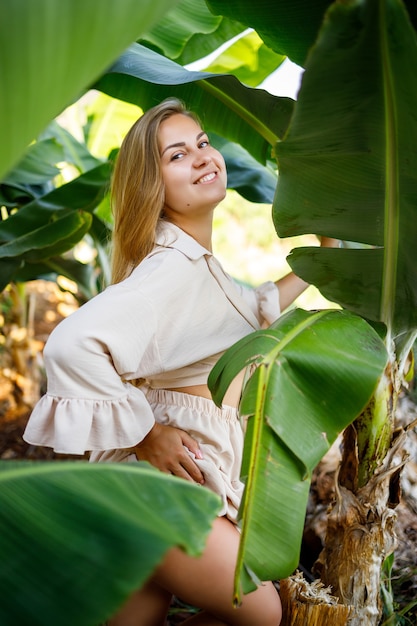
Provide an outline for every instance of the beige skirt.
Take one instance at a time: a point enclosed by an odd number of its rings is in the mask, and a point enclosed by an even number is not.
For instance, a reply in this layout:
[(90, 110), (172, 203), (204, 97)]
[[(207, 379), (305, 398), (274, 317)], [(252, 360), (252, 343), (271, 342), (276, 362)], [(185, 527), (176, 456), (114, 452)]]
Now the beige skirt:
[[(243, 433), (236, 408), (227, 406), (219, 408), (210, 400), (202, 397), (168, 390), (145, 389), (146, 397), (152, 408), (156, 421), (161, 424), (173, 426), (187, 431), (199, 444), (204, 459), (197, 459), (189, 452), (203, 473), (205, 481), (204, 487), (211, 489), (221, 497), (224, 506), (218, 515), (227, 517), (236, 524), (238, 510), (243, 492), (243, 484), (240, 480), (240, 471), (243, 449)], [(137, 461), (132, 449), (118, 450), (96, 451), (91, 453), (90, 462), (114, 462)]]

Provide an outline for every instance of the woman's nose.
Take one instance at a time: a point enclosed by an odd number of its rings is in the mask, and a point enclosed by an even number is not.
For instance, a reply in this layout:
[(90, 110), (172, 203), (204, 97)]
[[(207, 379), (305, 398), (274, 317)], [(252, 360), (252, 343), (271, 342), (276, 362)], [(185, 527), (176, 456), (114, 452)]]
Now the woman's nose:
[(211, 161), (211, 157), (206, 153), (204, 152), (198, 151), (195, 155), (193, 162), (194, 167), (198, 168), (205, 165)]

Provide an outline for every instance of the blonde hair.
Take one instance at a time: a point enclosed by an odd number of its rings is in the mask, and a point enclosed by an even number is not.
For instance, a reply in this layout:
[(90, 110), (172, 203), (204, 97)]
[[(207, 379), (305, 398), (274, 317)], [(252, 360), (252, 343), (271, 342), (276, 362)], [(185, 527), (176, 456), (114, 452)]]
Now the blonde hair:
[(154, 248), (156, 229), (164, 208), (165, 191), (161, 173), (158, 134), (161, 123), (176, 113), (192, 117), (199, 123), (196, 115), (186, 109), (184, 104), (176, 98), (169, 98), (149, 110), (140, 117), (131, 128), (123, 140), (117, 159), (112, 178), (111, 197), (114, 225), (112, 240), (112, 283), (116, 283), (126, 278), (139, 263)]

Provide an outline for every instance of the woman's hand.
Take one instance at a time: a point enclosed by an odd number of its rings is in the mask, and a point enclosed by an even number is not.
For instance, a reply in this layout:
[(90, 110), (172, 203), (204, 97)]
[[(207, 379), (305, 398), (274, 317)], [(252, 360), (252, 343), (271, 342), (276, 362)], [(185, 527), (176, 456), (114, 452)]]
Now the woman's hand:
[(135, 446), (135, 452), (138, 460), (142, 460), (147, 461), (163, 472), (171, 474), (199, 484), (204, 484), (204, 476), (197, 465), (188, 453), (184, 446), (198, 458), (203, 458), (197, 442), (186, 431), (173, 427), (156, 423), (148, 434), (140, 443)]

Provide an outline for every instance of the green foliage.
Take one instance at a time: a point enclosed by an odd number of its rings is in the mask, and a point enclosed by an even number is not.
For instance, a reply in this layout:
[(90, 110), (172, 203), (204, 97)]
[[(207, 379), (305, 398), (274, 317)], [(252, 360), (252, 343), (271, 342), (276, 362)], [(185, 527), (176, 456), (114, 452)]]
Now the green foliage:
[(36, 0), (3, 0), (0, 4), (0, 70), (0, 135), (2, 139), (0, 151), (0, 178), (14, 166), (28, 145), (46, 126), (55, 117), (92, 82), (97, 78), (126, 47), (154, 24), (176, 2), (172, 0), (155, 0), (145, 7), (136, 0), (100, 0), (100, 11), (93, 0)]
[[(81, 263), (67, 253), (89, 232), (98, 249), (105, 246), (109, 231), (105, 223), (92, 213), (108, 191), (110, 171), (110, 163), (95, 159), (87, 150), (84, 144), (78, 142), (55, 123), (45, 133), (46, 138), (34, 143), (24, 157), (0, 184), (0, 198), (4, 209), (0, 225), (0, 262), (1, 272), (0, 289), (4, 289), (10, 281), (23, 282), (41, 277), (54, 279), (58, 274), (62, 274), (78, 283), (80, 300), (86, 300), (96, 294), (98, 289), (93, 267)], [(78, 169), (80, 175), (65, 183), (55, 184), (61, 173), (61, 164), (64, 160)]]
[(414, 243), (417, 237), (416, 164), (414, 145), (417, 139), (417, 125), (414, 111), (417, 105), (417, 88), (413, 68), (417, 62), (417, 43), (416, 34), (405, 6), (394, 0), (370, 0), (363, 2), (336, 3), (329, 8), (315, 44), (310, 50), (296, 108), (284, 140), (275, 146), (280, 176), (273, 211), (277, 232), (282, 236), (313, 232), (360, 244), (342, 249), (297, 249), (287, 259), (293, 270), (306, 281), (315, 284), (327, 298), (373, 322), (382, 322), (387, 328), (386, 345), (390, 355), (390, 365), (367, 411), (356, 421), (360, 485), (364, 484), (382, 461), (390, 447), (394, 424), (394, 411), (407, 366), (408, 356), (417, 336), (417, 272), (414, 260)]
[(329, 299), (369, 319), (385, 323), (392, 338), (411, 332), (411, 344), (417, 327), (417, 272), (413, 251), (417, 236), (416, 205), (417, 170), (414, 146), (417, 141), (415, 114), (417, 103), (417, 83), (413, 72), (417, 62), (417, 39), (407, 15), (400, 2), (372, 2), (337, 4), (329, 11), (319, 37), (309, 57), (295, 112), (284, 141), (275, 146), (280, 174), (280, 182), (274, 205), (274, 218), (280, 235), (284, 236), (312, 232), (371, 245), (365, 249), (321, 250), (298, 250), (288, 259), (294, 270), (308, 282), (314, 282)]
[(219, 15), (214, 15), (209, 10), (204, 0), (180, 0), (174, 7), (159, 20), (154, 26), (141, 36), (139, 42), (167, 57), (175, 60), (182, 65), (188, 64), (214, 52), (220, 45), (241, 33), (244, 28), (240, 23), (235, 21), (235, 15), (232, 20)]
[(242, 473), (245, 491), (239, 514), (242, 524), (242, 533), (235, 591), (239, 600), (241, 592), (247, 593), (256, 586), (258, 580), (284, 578), (290, 575), (297, 566), (312, 471), (339, 434), (367, 404), (384, 369), (387, 357), (383, 342), (372, 328), (362, 319), (343, 311), (308, 312), (297, 309), (282, 316), (267, 330), (256, 331), (238, 342), (220, 359), (210, 374), (209, 385), (216, 403), (220, 404), (229, 384), (243, 367), (258, 366), (244, 388), (240, 408), (241, 416), (248, 418)]
[(216, 13), (232, 17), (238, 15), (241, 22), (247, 26), (254, 28), (266, 44), (277, 53), (285, 55), (299, 65), (303, 67), (309, 51), (314, 43), (326, 9), (332, 4), (332, 0), (316, 0), (312, 2), (306, 2), (302, 0), (281, 0), (272, 4), (269, 0), (260, 0), (256, 2), (245, 0), (232, 0), (225, 3), (221, 0), (207, 0), (208, 6)]
[(23, 463), (1, 462), (0, 467), (0, 549), (2, 553), (0, 623), (39, 626), (93, 626), (110, 617), (132, 592), (141, 587), (170, 547), (179, 546), (194, 556), (202, 552), (212, 522), (220, 506), (219, 498), (211, 492), (183, 480), (163, 474), (144, 463), (92, 464), (81, 462)]
[(286, 58), (284, 55), (277, 55), (266, 46), (256, 32), (251, 31), (230, 45), (225, 51), (220, 53), (218, 57), (211, 61), (205, 71), (212, 73), (231, 73), (237, 77), (240, 81), (249, 86), (256, 87), (281, 65)]
[[(394, 572), (394, 554), (392, 554), (385, 559), (383, 566), (381, 585), (381, 593), (383, 605), (383, 616), (381, 626), (412, 626), (415, 622), (415, 618), (417, 614), (417, 599), (410, 602), (404, 601), (400, 607), (401, 593), (400, 586), (407, 583), (407, 573), (400, 573)], [(408, 574), (410, 578), (416, 572), (412, 572)]]

